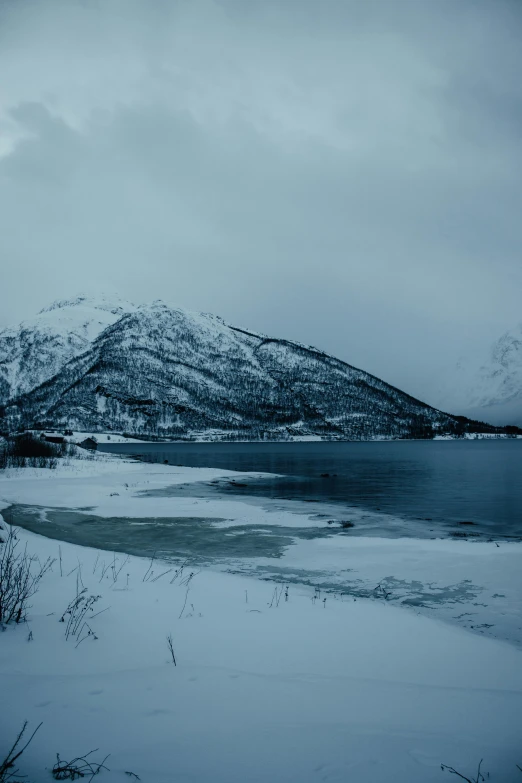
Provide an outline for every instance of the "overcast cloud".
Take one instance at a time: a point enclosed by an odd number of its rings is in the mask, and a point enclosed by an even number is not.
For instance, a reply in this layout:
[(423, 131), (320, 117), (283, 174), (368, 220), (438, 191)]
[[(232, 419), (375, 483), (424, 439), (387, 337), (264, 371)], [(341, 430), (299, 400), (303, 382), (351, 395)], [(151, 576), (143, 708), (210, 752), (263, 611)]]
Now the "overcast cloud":
[(515, 0), (144, 0), (2, 0), (0, 8), (0, 327), (30, 316), (56, 298), (110, 289), (137, 303), (160, 298), (191, 309), (215, 312), (230, 322), (318, 346), (430, 401), (430, 368), (496, 336), (522, 319), (522, 4)]

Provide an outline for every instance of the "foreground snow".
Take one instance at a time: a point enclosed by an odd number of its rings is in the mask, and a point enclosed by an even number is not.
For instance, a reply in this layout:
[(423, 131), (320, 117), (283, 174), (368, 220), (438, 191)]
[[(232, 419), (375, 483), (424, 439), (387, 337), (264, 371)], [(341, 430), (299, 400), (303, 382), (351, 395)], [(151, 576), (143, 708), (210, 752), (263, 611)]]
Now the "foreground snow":
[[(274, 584), (205, 571), (192, 578), (184, 611), (186, 585), (171, 582), (174, 572), (143, 582), (149, 563), (136, 557), (125, 564), (115, 583), (111, 567), (101, 579), (102, 569), (112, 561), (111, 555), (61, 544), (62, 574), (57, 562), (33, 601), (29, 625), (6, 629), (0, 648), (0, 686), (6, 708), (0, 712), (1, 751), (24, 719), (44, 725), (24, 756), (24, 770), (32, 781), (46, 780), (56, 752), (67, 759), (98, 747), (100, 759), (110, 752), (108, 780), (119, 780), (127, 770), (148, 781), (308, 781), (356, 779), (358, 783), (440, 781), (442, 761), (470, 774), (481, 757), (496, 781), (513, 781), (519, 756), (522, 719), (522, 655), (513, 647), (415, 616), (393, 606), (361, 600), (314, 599), (311, 590), (293, 587), (271, 606)], [(95, 610), (110, 608), (90, 622), (98, 640), (66, 641), (59, 617), (75, 594), (79, 562), (87, 592), (101, 595)], [(58, 557), (58, 543), (21, 532), (31, 552)], [(165, 636), (171, 631), (178, 665), (170, 662)], [(156, 564), (154, 578), (166, 569)], [(116, 555), (116, 571), (124, 561)]]
[[(495, 783), (510, 783), (522, 776), (515, 767), (522, 762), (522, 652), (513, 645), (486, 638), (385, 602), (324, 593), (293, 583), (287, 593), (270, 582), (204, 569), (190, 578), (190, 565), (176, 576), (176, 566), (85, 548), (20, 531), (21, 544), (44, 561), (49, 555), (58, 559), (33, 599), (28, 625), (7, 628), (0, 636), (0, 759), (24, 720), (44, 724), (21, 759), (21, 769), (33, 783), (47, 780), (58, 751), (66, 759), (99, 747), (95, 760), (111, 754), (101, 780), (129, 780), (128, 771), (151, 783), (306, 783), (314, 781), (427, 783), (452, 779), (439, 766), (443, 762), (472, 777), (481, 758)], [(98, 457), (52, 471), (13, 471), (0, 481), (0, 498), (5, 502), (46, 503), (68, 507), (111, 504), (122, 513), (166, 499), (136, 497), (140, 489), (231, 475), (226, 471), (148, 465)], [(409, 563), (412, 578), (420, 569), (416, 542), (360, 539), (328, 539), (314, 552), (302, 542), (288, 552), (294, 566), (324, 568), (329, 560), (349, 555), (351, 565), (368, 557), (379, 574), (398, 550), (403, 565)], [(58, 621), (79, 587), (99, 596), (90, 625), (97, 638), (65, 639), (65, 624)], [(479, 543), (426, 541), (432, 563), (450, 560), (455, 570), (459, 559), (449, 553), (448, 544), (455, 545), (482, 570), (489, 562)], [(493, 547), (491, 558), (508, 563), (516, 550)], [(165, 639), (171, 632), (178, 666), (172, 663)], [(169, 498), (172, 514), (187, 498)], [(222, 514), (213, 502), (204, 514)], [(293, 515), (281, 513), (281, 525)], [(250, 506), (252, 515), (263, 510)]]

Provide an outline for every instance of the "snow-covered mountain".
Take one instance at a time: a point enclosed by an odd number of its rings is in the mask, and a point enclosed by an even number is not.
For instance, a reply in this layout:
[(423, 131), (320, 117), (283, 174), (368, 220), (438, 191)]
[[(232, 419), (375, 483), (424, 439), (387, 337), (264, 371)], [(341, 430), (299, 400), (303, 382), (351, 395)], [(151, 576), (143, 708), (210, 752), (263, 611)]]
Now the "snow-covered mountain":
[(435, 398), (437, 404), (464, 415), (487, 420), (497, 424), (515, 424), (522, 427), (522, 322), (518, 326), (506, 332), (482, 353), (471, 354), (460, 360), (450, 373), (445, 373), (447, 379)]
[[(319, 436), (329, 438), (420, 437), (473, 430), (473, 425), (430, 407), (371, 375), (314, 348), (232, 327), (214, 315), (193, 313), (158, 302), (138, 307), (121, 303), (80, 299), (56, 304), (37, 318), (53, 316), (55, 329), (44, 330), (40, 321), (33, 331), (25, 325), (14, 335), (23, 334), (23, 345), (32, 347), (38, 340), (45, 347), (45, 368), (36, 350), (12, 351), (11, 364), (17, 363), (15, 393), (0, 412), (4, 428), (11, 429), (20, 426), (68, 427), (84, 431), (116, 430), (151, 436), (182, 437), (214, 433), (223, 437), (284, 438), (298, 435)], [(70, 322), (74, 327), (69, 334), (66, 324)], [(80, 309), (85, 312), (85, 320), (78, 316)]]
[(85, 351), (96, 337), (108, 326), (114, 323), (125, 313), (134, 310), (133, 305), (117, 297), (99, 296), (95, 298), (81, 295), (73, 299), (57, 301), (41, 311), (35, 318), (21, 323), (19, 327), (0, 330), (0, 405), (9, 399), (29, 391), (55, 375), (69, 360)]

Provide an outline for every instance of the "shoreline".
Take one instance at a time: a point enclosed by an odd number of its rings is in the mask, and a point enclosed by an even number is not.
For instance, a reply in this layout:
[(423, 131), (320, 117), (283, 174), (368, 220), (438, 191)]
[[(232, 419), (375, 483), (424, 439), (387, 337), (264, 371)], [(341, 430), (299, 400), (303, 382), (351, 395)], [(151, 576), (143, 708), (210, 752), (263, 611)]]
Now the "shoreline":
[[(316, 435), (291, 436), (283, 439), (234, 439), (205, 437), (204, 434), (185, 439), (167, 439), (156, 435), (153, 440), (147, 440), (144, 435), (103, 431), (90, 430), (75, 433), (71, 436), (64, 436), (65, 440), (77, 445), (86, 438), (93, 437), (102, 445), (113, 444), (117, 445), (126, 444), (142, 444), (146, 445), (165, 444), (181, 445), (186, 444), (206, 444), (215, 443), (223, 445), (228, 443), (259, 444), (271, 445), (276, 444), (305, 443), (366, 443), (411, 442), (486, 440), (506, 439), (511, 440), (522, 440), (522, 434), (477, 432), (478, 433), (465, 433), (461, 436), (443, 435), (436, 435), (432, 438), (405, 438), (382, 436), (377, 436), (370, 438), (347, 439), (339, 438), (327, 438)], [(52, 434), (63, 435), (63, 429), (51, 429), (45, 430), (30, 430), (37, 436), (45, 432)]]
[[(8, 626), (0, 636), (0, 687), (7, 709), (0, 711), (0, 745), (13, 737), (27, 718), (31, 729), (43, 720), (43, 726), (21, 759), (20, 769), (34, 783), (46, 780), (56, 752), (66, 759), (99, 747), (99, 759), (110, 753), (103, 779), (119, 783), (131, 772), (149, 783), (267, 783), (341, 781), (356, 777), (358, 783), (384, 783), (392, 779), (407, 783), (438, 783), (443, 762), (471, 776), (480, 758), (498, 783), (511, 783), (517, 770), (522, 720), (522, 650), (517, 646), (447, 622), (438, 609), (423, 617), (421, 608), (398, 602), (399, 583), (390, 598), (379, 592), (371, 598), (343, 593), (338, 584), (329, 590), (299, 581), (266, 579), (268, 572), (238, 573), (135, 556), (60, 541), (20, 529), (20, 546), (43, 562), (48, 557), (57, 559), (32, 599), (27, 623)], [(403, 581), (414, 582), (430, 565), (447, 570), (494, 571), (493, 580), (520, 572), (522, 548), (455, 541), (348, 537), (292, 543), (280, 558), (267, 558), (270, 565), (283, 564), (296, 572), (314, 563), (318, 573), (343, 564), (342, 579), (347, 579), (358, 561), (385, 577), (388, 566), (401, 564)], [(90, 496), (95, 512), (129, 513), (126, 524), (143, 521), (142, 508), (160, 499), (143, 497), (140, 490), (200, 476), (232, 475), (230, 471), (176, 468), (98, 456), (50, 470), (25, 468), (0, 481), (1, 514), (7, 502), (21, 497), (31, 502), (43, 496), (64, 508), (83, 505)], [(60, 616), (81, 588), (96, 598), (88, 633), (68, 639)], [(504, 610), (520, 617), (520, 608), (506, 600)], [(237, 524), (216, 528), (224, 534), (238, 532)], [(444, 596), (463, 609), (463, 596)], [(173, 642), (176, 666), (166, 644), (169, 633)], [(470, 606), (481, 598), (466, 597)]]
[[(171, 564), (189, 558), (196, 566), (270, 581), (274, 584), (293, 584), (356, 598), (379, 598), (382, 588), (388, 595), (388, 602), (429, 617), (438, 617), (480, 635), (492, 636), (522, 647), (522, 547), (518, 541), (487, 541), (474, 538), (420, 538), (413, 535), (385, 537), (332, 527), (329, 514), (320, 515), (320, 502), (311, 507), (289, 501), (284, 508), (235, 496), (191, 496), (191, 487), (215, 481), (233, 480), (246, 474), (222, 469), (177, 467), (99, 454), (87, 459), (71, 461), (55, 470), (23, 468), (9, 471), (0, 482), (0, 509), (7, 521), (53, 540), (146, 558), (157, 552), (157, 558)], [(184, 488), (188, 494), (176, 495), (177, 487)]]

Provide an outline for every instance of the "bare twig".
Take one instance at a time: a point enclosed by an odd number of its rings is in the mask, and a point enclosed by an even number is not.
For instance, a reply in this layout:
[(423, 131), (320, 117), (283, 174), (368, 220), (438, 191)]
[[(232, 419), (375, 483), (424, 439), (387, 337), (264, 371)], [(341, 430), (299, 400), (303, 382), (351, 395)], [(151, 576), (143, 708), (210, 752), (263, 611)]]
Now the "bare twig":
[(152, 582), (156, 582), (157, 581), (162, 577), (169, 573), (171, 573), (173, 569), (171, 568), (161, 573), (152, 579), (151, 580)]
[(190, 559), (187, 559), (179, 566), (169, 584), (173, 584), (178, 577), (181, 579), (182, 578), (184, 569), (188, 566), (189, 560)]
[(483, 759), (481, 759), (478, 765), (477, 776), (473, 779), (469, 778), (462, 774), (452, 767), (441, 763), (441, 771), (447, 770), (452, 774), (456, 775), (469, 783), (480, 783), (480, 781), (486, 781), (480, 770), (482, 765)]
[(116, 582), (121, 572), (130, 559), (130, 556), (127, 555), (126, 557), (118, 568), (113, 570), (114, 580), (114, 582)]
[(78, 561), (78, 569), (77, 578), (83, 589), (84, 588), (85, 588), (82, 577), (82, 564), (77, 557)]
[(198, 571), (196, 572), (190, 572), (190, 574), (186, 577), (185, 577), (180, 581), (180, 585), (187, 585), (194, 577), (198, 575), (202, 571)]
[(166, 638), (168, 647), (171, 655), (174, 666), (177, 666), (174, 649), (173, 646), (173, 642), (172, 635), (169, 633)]
[(25, 721), (13, 745), (5, 758), (0, 764), (0, 782), (5, 783), (12, 780), (19, 780), (22, 776), (18, 775), (18, 770), (15, 766), (15, 762), (24, 752), (43, 723), (40, 723), (22, 748), (17, 751), (29, 722)]
[(103, 769), (109, 771), (105, 764), (109, 754), (100, 762), (90, 761), (88, 758), (91, 754), (97, 752), (98, 748), (87, 753), (81, 757), (77, 757), (68, 762), (64, 761), (57, 755), (57, 761), (54, 765), (51, 772), (55, 780), (74, 780), (88, 776), (90, 781)]
[[(94, 640), (97, 640), (98, 638), (90, 626), (86, 623), (84, 623), (77, 636), (78, 640), (77, 644), (75, 646), (76, 649), (79, 646), (81, 642), (90, 637), (93, 637)], [(87, 633), (83, 636), (81, 635), (85, 629), (87, 629)]]
[(152, 569), (154, 561), (155, 561), (156, 553), (155, 551), (153, 555), (151, 558), (148, 569), (147, 569), (142, 580), (143, 582), (147, 581), (147, 578)]
[(111, 566), (111, 563), (109, 563), (106, 567), (105, 565), (105, 561), (103, 561), (102, 567), (102, 571), (101, 576), (99, 582), (100, 584), (103, 579), (104, 578), (107, 571)]
[(277, 585), (275, 586), (271, 601), (268, 605), (271, 609), (275, 603), (276, 608), (278, 607), (283, 594), (284, 588), (282, 585), (279, 589)]
[(186, 589), (185, 597), (182, 609), (178, 618), (179, 620), (182, 617), (187, 603), (188, 595), (190, 588), (190, 584), (192, 580), (197, 574), (191, 572), (188, 577), (187, 577), (180, 582), (180, 584), (185, 585)]
[(111, 608), (110, 606), (92, 615), (91, 616), (91, 620), (105, 612), (109, 610)]

